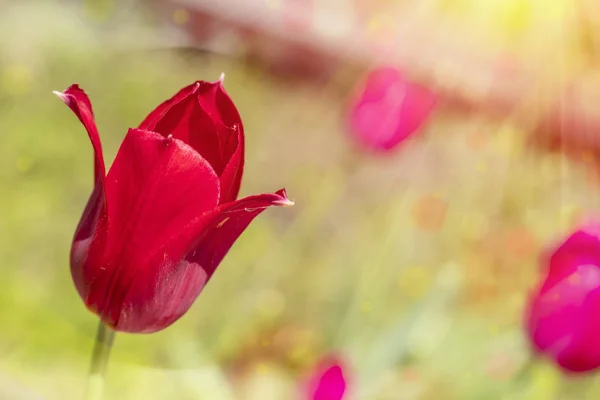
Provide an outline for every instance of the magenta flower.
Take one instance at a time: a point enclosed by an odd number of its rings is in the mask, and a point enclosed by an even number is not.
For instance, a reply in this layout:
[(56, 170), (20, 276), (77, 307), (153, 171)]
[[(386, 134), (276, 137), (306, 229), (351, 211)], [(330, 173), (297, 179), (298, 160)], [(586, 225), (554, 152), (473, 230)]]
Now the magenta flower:
[(351, 133), (360, 145), (368, 149), (380, 151), (390, 150), (417, 132), (428, 119), (437, 101), (437, 95), (425, 87), (410, 82), (396, 69), (387, 67), (377, 69), (370, 72), (363, 83), (359, 86), (357, 95), (352, 99), (349, 114), (349, 128)]
[(600, 366), (600, 321), (598, 317), (600, 313), (600, 225), (587, 227), (574, 233), (549, 256), (545, 278), (531, 300), (528, 311), (527, 329), (535, 350), (550, 357), (563, 369), (573, 372), (583, 372), (592, 370)]
[(343, 400), (347, 388), (345, 373), (343, 366), (338, 360), (330, 359), (323, 361), (317, 365), (310, 378), (308, 384), (308, 394), (307, 398), (311, 400)]
[(100, 138), (94, 120), (91, 104), (86, 94), (75, 84), (57, 95), (72, 109), (87, 131), (95, 153), (95, 186), (76, 230), (71, 252), (71, 272), (76, 288), (87, 307), (107, 325), (118, 331), (149, 333), (164, 329), (180, 318), (190, 307), (205, 286), (228, 251), (252, 220), (268, 207), (292, 205), (283, 189), (275, 193), (256, 195), (237, 200), (244, 164), (244, 133), (240, 116), (220, 81), (212, 83), (198, 81), (184, 88), (149, 114), (137, 129), (129, 129), (110, 170), (106, 173)]

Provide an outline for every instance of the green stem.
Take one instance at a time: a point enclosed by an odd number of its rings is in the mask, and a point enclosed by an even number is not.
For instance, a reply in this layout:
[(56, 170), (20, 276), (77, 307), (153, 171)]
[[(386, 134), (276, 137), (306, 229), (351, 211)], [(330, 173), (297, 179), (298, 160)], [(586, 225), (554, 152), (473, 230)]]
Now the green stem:
[(101, 400), (103, 395), (105, 375), (107, 365), (116, 332), (100, 322), (98, 328), (93, 350), (88, 379), (88, 384), (85, 397), (85, 400)]

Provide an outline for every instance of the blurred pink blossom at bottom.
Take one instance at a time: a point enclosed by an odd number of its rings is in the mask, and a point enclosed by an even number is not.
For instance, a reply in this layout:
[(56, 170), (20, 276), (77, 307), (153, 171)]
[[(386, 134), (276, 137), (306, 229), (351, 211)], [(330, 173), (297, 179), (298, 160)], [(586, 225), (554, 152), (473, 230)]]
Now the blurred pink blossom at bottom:
[(355, 96), (352, 100), (348, 116), (349, 130), (359, 144), (369, 149), (383, 151), (392, 149), (418, 131), (428, 119), (437, 101), (436, 93), (425, 87), (408, 81), (399, 70), (389, 67), (383, 67), (371, 71), (359, 87)]
[(308, 380), (307, 391), (307, 400), (342, 400), (346, 392), (347, 384), (344, 368), (339, 360), (335, 359), (331, 359), (323, 361), (316, 366)]
[(570, 372), (587, 372), (600, 367), (600, 321), (598, 317), (600, 313), (600, 224), (595, 223), (586, 226), (570, 235), (558, 248), (549, 254), (544, 265), (546, 269), (544, 278), (531, 300), (528, 312), (527, 328), (533, 345), (536, 351), (551, 358), (563, 369)]

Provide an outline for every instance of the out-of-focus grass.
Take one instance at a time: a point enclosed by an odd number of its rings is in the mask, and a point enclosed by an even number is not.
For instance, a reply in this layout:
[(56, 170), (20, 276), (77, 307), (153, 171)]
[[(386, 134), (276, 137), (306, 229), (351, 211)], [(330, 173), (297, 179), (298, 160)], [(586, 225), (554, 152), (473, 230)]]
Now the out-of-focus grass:
[(224, 71), (226, 87), (240, 109), (247, 132), (247, 165), (242, 194), (271, 191), (285, 186), (297, 204), (293, 209), (271, 210), (259, 217), (233, 248), (192, 310), (171, 328), (153, 335), (118, 335), (109, 372), (108, 399), (271, 399), (291, 399), (306, 369), (321, 355), (335, 349), (349, 355), (355, 374), (353, 389), (357, 399), (531, 399), (582, 398), (581, 388), (590, 389), (589, 399), (600, 392), (592, 380), (565, 383), (551, 366), (538, 366), (523, 380), (513, 379), (528, 357), (521, 326), (524, 301), (538, 269), (536, 258), (543, 244), (570, 229), (578, 215), (597, 208), (598, 188), (587, 176), (584, 165), (568, 164), (558, 156), (538, 154), (524, 147), (525, 132), (474, 116), (456, 115), (441, 109), (422, 136), (408, 143), (395, 155), (381, 159), (355, 155), (346, 138), (341, 118), (344, 100), (336, 91), (317, 85), (297, 86), (278, 81), (238, 61), (206, 55), (184, 56), (176, 52), (118, 52), (107, 50), (81, 22), (68, 20), (43, 28), (60, 39), (22, 43), (19, 51), (8, 45), (16, 40), (4, 35), (0, 68), (0, 249), (1, 271), (0, 391), (19, 391), (25, 399), (30, 390), (47, 399), (80, 399), (97, 319), (83, 308), (67, 272), (71, 236), (92, 186), (92, 155), (86, 134), (74, 116), (51, 92), (78, 82), (91, 96), (107, 159), (111, 161), (128, 127), (136, 126), (154, 106), (194, 79), (214, 80)]

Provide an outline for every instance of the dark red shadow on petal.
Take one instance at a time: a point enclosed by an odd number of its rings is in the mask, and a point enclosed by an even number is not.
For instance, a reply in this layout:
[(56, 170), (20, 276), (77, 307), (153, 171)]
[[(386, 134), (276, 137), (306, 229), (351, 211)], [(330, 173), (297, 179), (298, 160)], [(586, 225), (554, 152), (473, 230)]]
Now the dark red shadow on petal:
[[(269, 206), (282, 206), (294, 204), (285, 196), (285, 190), (276, 193), (253, 196), (215, 208), (180, 229), (179, 235), (171, 237), (160, 250), (154, 252), (145, 264), (144, 275), (152, 278), (134, 279), (123, 301), (122, 313), (116, 325), (119, 330), (148, 333), (163, 329), (175, 322), (188, 310), (201, 292), (221, 261), (233, 244), (253, 219)], [(146, 293), (154, 293), (153, 298), (149, 297)], [(161, 282), (154, 286), (152, 282)]]
[(271, 206), (290, 206), (295, 204), (287, 198), (286, 191), (283, 189), (271, 194), (263, 194), (251, 196), (229, 203), (220, 206), (206, 218), (202, 232), (191, 247), (184, 259), (188, 262), (198, 264), (206, 271), (209, 279), (212, 275), (233, 244), (253, 220), (267, 208)]
[(228, 162), (220, 176), (221, 186), (221, 193), (220, 204), (224, 204), (236, 200), (239, 193), (244, 167), (244, 135), (241, 126), (238, 131), (237, 147)]
[(210, 115), (214, 118), (218, 117), (219, 123), (216, 124), (219, 134), (220, 141), (224, 159), (229, 159), (222, 174), (220, 174), (222, 191), (221, 192), (221, 204), (235, 200), (238, 195), (241, 183), (243, 172), (245, 151), (244, 134), (244, 129), (242, 121), (238, 111), (233, 102), (225, 90), (223, 85), (224, 75), (219, 81), (212, 83), (205, 83), (200, 86), (200, 91), (207, 94), (207, 96), (199, 96), (199, 102), (205, 110), (210, 109)]

